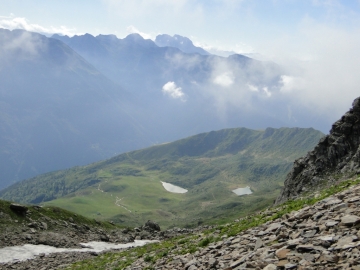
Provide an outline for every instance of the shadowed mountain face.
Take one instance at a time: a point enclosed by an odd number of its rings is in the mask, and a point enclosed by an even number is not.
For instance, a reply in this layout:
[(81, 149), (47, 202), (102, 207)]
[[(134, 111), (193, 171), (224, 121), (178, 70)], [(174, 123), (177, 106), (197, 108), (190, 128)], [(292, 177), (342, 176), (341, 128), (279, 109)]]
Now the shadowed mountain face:
[(147, 134), (133, 122), (129, 115), (129, 94), (107, 78), (66, 45), (58, 40), (45, 37), (41, 35), (19, 30), (10, 31), (1, 29), (0, 34), (0, 159), (0, 188), (3, 188), (15, 180), (19, 180), (52, 170), (64, 168), (78, 164), (86, 164), (128, 150), (138, 148), (151, 143)]
[(360, 96), (352, 103), (352, 108), (341, 117), (342, 118), (333, 124), (330, 134), (321, 139), (317, 146), (305, 156), (296, 160), (292, 169), (288, 175), (285, 182), (284, 187), (276, 201), (277, 205), (287, 200), (298, 197), (303, 193), (313, 190), (317, 188), (321, 188), (325, 185), (333, 185), (342, 176), (348, 177), (349, 175), (360, 174)]

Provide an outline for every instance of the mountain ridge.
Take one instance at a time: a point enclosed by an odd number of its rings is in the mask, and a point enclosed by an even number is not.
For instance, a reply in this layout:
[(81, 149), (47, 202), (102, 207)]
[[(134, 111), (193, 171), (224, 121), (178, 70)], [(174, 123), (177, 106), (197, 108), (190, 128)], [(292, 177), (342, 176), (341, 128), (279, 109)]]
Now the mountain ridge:
[(210, 53), (203, 49), (203, 48), (195, 46), (191, 40), (189, 38), (178, 35), (171, 36), (166, 34), (162, 34), (157, 36), (156, 35), (155, 43), (157, 46), (162, 47), (175, 47), (186, 53), (195, 53), (203, 55), (210, 55)]
[(352, 175), (360, 173), (360, 96), (352, 102), (352, 108), (347, 112), (337, 121), (333, 124), (329, 134), (320, 140), (313, 150), (305, 156), (294, 161), (294, 165), (291, 171), (285, 180), (284, 187), (276, 201), (276, 204), (298, 197), (302, 194), (318, 188), (336, 183), (341, 178), (347, 178)]

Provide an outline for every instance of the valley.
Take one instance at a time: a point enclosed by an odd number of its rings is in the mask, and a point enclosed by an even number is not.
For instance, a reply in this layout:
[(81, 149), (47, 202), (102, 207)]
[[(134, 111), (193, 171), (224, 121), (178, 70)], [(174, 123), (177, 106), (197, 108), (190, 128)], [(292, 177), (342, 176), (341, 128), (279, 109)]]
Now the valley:
[[(132, 30), (124, 39), (113, 35), (81, 33), (69, 35), (32, 32), (28, 29), (0, 29), (0, 269), (87, 269), (161, 270), (250, 269), (270, 270), (281, 269), (360, 269), (360, 255), (360, 97), (354, 100), (350, 109), (331, 125), (331, 119), (342, 105), (323, 95), (332, 96), (332, 82), (312, 85), (314, 74), (306, 71), (307, 59), (296, 68), (285, 62), (262, 61), (237, 53), (223, 49), (224, 56), (212, 54), (192, 40), (179, 35), (160, 34), (150, 39)], [(344, 100), (352, 96), (344, 91)]]
[[(156, 220), (163, 228), (178, 227), (192, 227), (204, 224), (225, 223), (240, 215), (251, 213), (272, 203), (278, 194), (287, 173), (291, 168), (292, 160), (304, 154), (315, 145), (324, 134), (313, 129), (287, 128), (275, 129), (269, 128), (263, 131), (239, 128), (204, 133), (177, 141), (119, 155), (107, 160), (82, 167), (78, 167), (46, 174), (16, 184), (0, 192), (1, 198), (20, 202), (56, 206), (93, 218), (112, 221), (125, 226), (137, 227), (149, 220)], [(185, 193), (169, 193), (163, 186), (162, 181), (189, 190)], [(237, 196), (232, 190), (247, 187), (251, 187), (252, 195)]]

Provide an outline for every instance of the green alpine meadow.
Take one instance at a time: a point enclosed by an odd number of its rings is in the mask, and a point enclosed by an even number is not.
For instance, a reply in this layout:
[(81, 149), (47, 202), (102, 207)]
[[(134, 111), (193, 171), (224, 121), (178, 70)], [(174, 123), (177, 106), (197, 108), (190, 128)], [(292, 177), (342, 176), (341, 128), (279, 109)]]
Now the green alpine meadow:
[[(278, 195), (287, 174), (290, 170), (294, 160), (305, 154), (317, 144), (324, 134), (311, 128), (268, 128), (264, 130), (253, 130), (245, 128), (234, 128), (199, 134), (180, 140), (122, 154), (103, 161), (84, 166), (43, 174), (11, 186), (1, 191), (0, 195), (2, 199), (29, 204), (60, 207), (96, 220), (111, 221), (124, 226), (134, 227), (143, 225), (147, 220), (155, 220), (162, 228), (183, 227), (193, 227), (204, 224), (216, 224), (223, 223), (270, 206)], [(165, 189), (164, 182), (184, 189), (184, 193), (175, 193)], [(249, 188), (252, 194), (238, 195), (232, 191), (240, 188)]]

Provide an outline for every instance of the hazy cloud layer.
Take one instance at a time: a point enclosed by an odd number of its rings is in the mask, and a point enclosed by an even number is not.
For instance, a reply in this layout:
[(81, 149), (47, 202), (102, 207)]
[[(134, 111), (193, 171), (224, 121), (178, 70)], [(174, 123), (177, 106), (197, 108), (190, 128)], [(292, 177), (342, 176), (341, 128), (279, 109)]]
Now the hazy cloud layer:
[[(43, 40), (38, 35), (34, 35), (28, 32), (24, 31), (20, 33), (11, 37), (7, 34), (3, 35), (0, 41), (0, 59), (5, 59), (12, 55), (16, 54), (17, 59), (22, 60), (28, 60), (32, 59), (38, 55), (39, 50), (43, 50), (47, 48)], [(1, 62), (0, 65), (1, 68)]]
[[(297, 38), (302, 41), (301, 45), (294, 46), (290, 40), (279, 40), (270, 45), (275, 60), (282, 64), (286, 69), (287, 74), (283, 74), (279, 82), (281, 86), (280, 91), (284, 95), (292, 102), (301, 104), (306, 110), (310, 110), (315, 114), (327, 115), (325, 116), (333, 122), (340, 117), (350, 107), (353, 100), (360, 95), (360, 77), (357, 73), (360, 68), (360, 24), (353, 25), (357, 27), (347, 29), (319, 24), (313, 21), (304, 21), (300, 28), (300, 36)], [(297, 52), (303, 52), (298, 54), (294, 58), (294, 54), (288, 50), (297, 46)], [(288, 48), (281, 52), (277, 48)]]

